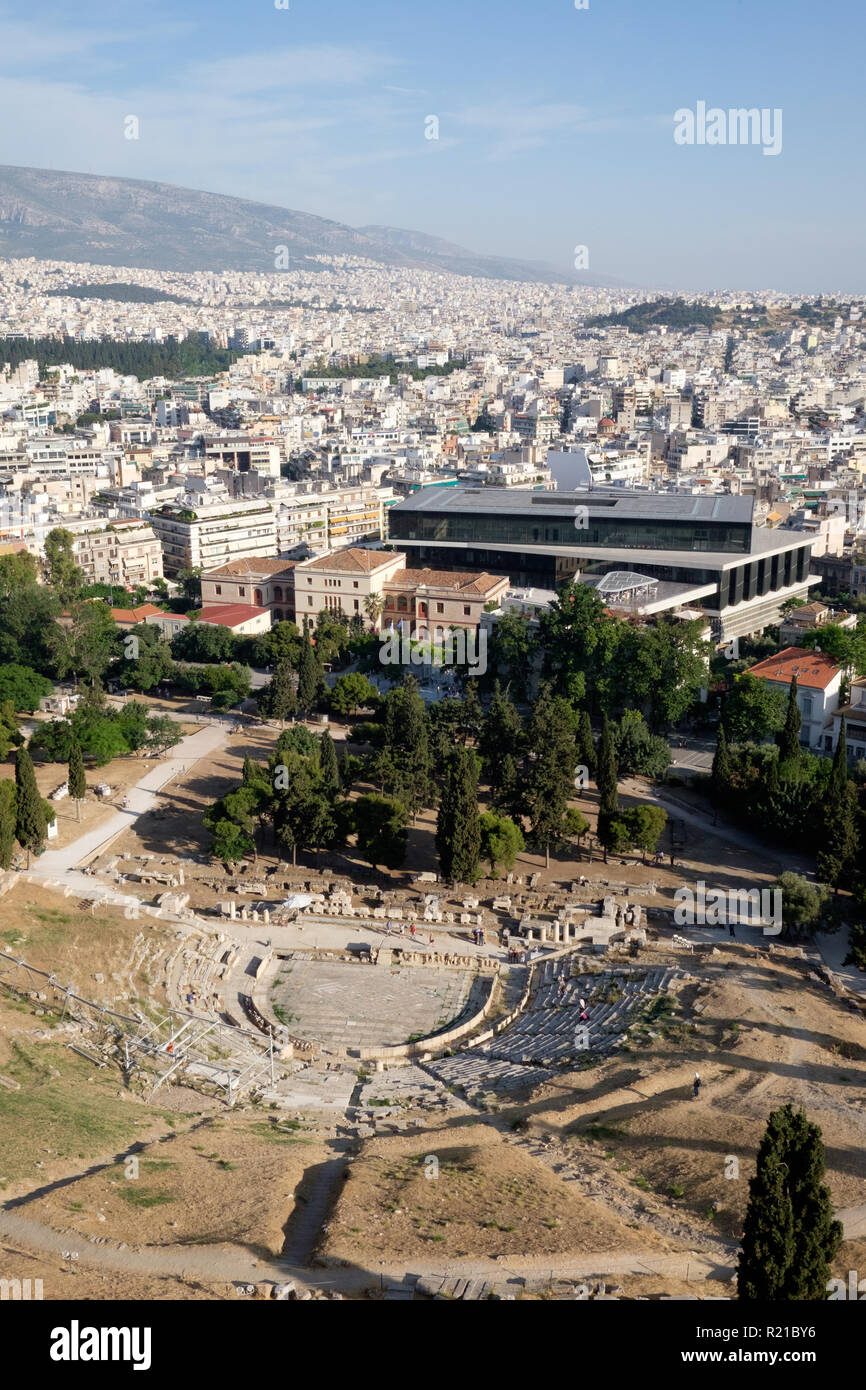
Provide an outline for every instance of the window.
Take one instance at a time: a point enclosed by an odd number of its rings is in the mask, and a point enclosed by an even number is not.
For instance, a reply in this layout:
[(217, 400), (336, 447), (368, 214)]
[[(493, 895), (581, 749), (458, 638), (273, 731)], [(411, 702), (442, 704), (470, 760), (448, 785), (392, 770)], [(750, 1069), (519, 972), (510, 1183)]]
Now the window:
[(463, 609), (464, 615), (469, 616), (471, 615), (471, 605), (464, 605)]
[(221, 585), (217, 584), (215, 587), (216, 594), (221, 595), (222, 591)]
[(314, 600), (312, 595), (308, 597), (308, 606), (313, 606), (313, 604)]
[(360, 607), (358, 599), (354, 599), (354, 611), (358, 613)]
[(310, 586), (313, 582), (313, 581), (312, 577), (308, 577), (307, 581)]
[(357, 579), (356, 581), (353, 581), (353, 588), (357, 589), (359, 586)]
[(239, 589), (239, 595), (241, 596), (245, 596), (245, 587), (241, 586)]
[(444, 603), (437, 601), (436, 608), (437, 613), (444, 613)]

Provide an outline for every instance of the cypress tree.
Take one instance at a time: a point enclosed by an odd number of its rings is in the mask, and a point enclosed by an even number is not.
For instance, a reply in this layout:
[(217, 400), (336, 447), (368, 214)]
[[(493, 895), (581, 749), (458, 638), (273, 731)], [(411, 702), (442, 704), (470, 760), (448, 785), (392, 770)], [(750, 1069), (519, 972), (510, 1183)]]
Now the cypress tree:
[(422, 806), (429, 804), (434, 795), (427, 711), (414, 679), (408, 678), (402, 686), (391, 690), (386, 698), (384, 725), (385, 729), (384, 746), (378, 762), (378, 768), (384, 789), (402, 800), (413, 817)]
[(768, 795), (772, 798), (779, 792), (781, 784), (779, 773), (779, 763), (780, 759), (777, 757), (772, 757), (768, 759), (765, 783), (765, 789)]
[(738, 1298), (745, 1301), (776, 1300), (783, 1298), (788, 1274), (794, 1255), (793, 1209), (786, 1181), (786, 1165), (790, 1124), (790, 1106), (771, 1114), (758, 1151), (756, 1175), (749, 1182), (749, 1196), (737, 1273)]
[(573, 715), (568, 701), (561, 697), (554, 697), (549, 686), (545, 684), (540, 692), (531, 716), (528, 733), (530, 751), (532, 755), (527, 771), (527, 804), (533, 838), (545, 851), (546, 863), (549, 867), (551, 844), (563, 838), (563, 823), (568, 801), (574, 793), (574, 771), (577, 762)]
[(442, 875), (447, 881), (473, 883), (478, 875), (481, 842), (480, 823), (477, 792), (477, 774), (475, 756), (472, 751), (458, 746), (453, 751), (446, 765), (437, 821), (436, 844)]
[(77, 817), (80, 822), (81, 815), (81, 802), (86, 796), (87, 787), (81, 747), (77, 739), (73, 739), (70, 749), (70, 753), (68, 765), (68, 784), (70, 797), (76, 801)]
[(798, 685), (796, 676), (792, 676), (785, 723), (777, 738), (779, 749), (779, 760), (781, 764), (798, 758), (801, 752), (799, 736), (801, 727), (801, 717), (797, 700)]
[(584, 709), (580, 715), (577, 739), (577, 760), (579, 765), (583, 765), (587, 767), (591, 778), (595, 778), (597, 767), (597, 759), (590, 717), (588, 710)]
[(788, 1280), (787, 1301), (824, 1301), (827, 1297), (827, 1285), (831, 1275), (831, 1263), (838, 1251), (843, 1235), (842, 1225), (834, 1217), (830, 1191), (823, 1181), (825, 1174), (825, 1152), (820, 1127), (808, 1120), (804, 1111), (800, 1110), (793, 1117), (787, 1176), (794, 1216), (794, 1234), (795, 1254)]
[(860, 844), (858, 825), (858, 804), (856, 792), (853, 786), (847, 784), (841, 792), (835, 791), (829, 796), (823, 807), (823, 845), (817, 856), (817, 870), (819, 879), (833, 887), (837, 894), (857, 860)]
[(0, 868), (7, 869), (11, 867), (14, 853), (16, 824), (16, 785), (10, 778), (0, 780)]
[(267, 717), (284, 721), (295, 717), (298, 711), (298, 699), (295, 676), (289, 661), (285, 660), (278, 664), (270, 683), (260, 698), (260, 704)]
[(500, 775), (498, 789), (493, 798), (494, 805), (498, 810), (502, 811), (520, 827), (525, 810), (525, 803), (521, 778), (514, 758), (510, 754), (504, 758)]
[(839, 795), (846, 789), (848, 782), (847, 751), (847, 722), (844, 715), (841, 721), (840, 732), (832, 763), (829, 787), (830, 795)]
[(334, 798), (340, 790), (340, 780), (337, 755), (335, 746), (329, 730), (325, 730), (320, 741), (320, 778), (322, 788), (328, 798)]
[(608, 849), (613, 843), (612, 826), (619, 813), (618, 794), (618, 772), (615, 748), (608, 718), (605, 713), (602, 722), (602, 728), (599, 741), (596, 780), (599, 796), (597, 831), (598, 838), (604, 849), (605, 863), (607, 859)]
[(720, 720), (717, 738), (717, 742), (712, 764), (710, 788), (712, 803), (717, 816), (718, 808), (723, 806), (729, 794), (732, 768), (724, 725)]
[(822, 844), (817, 859), (818, 877), (837, 891), (857, 859), (860, 843), (858, 823), (858, 802), (855, 789), (849, 782), (847, 766), (847, 740), (846, 721), (843, 715), (839, 737), (833, 760), (826, 798), (821, 807), (821, 826)]
[(40, 848), (46, 837), (47, 824), (45, 812), (36, 781), (32, 761), (26, 749), (18, 748), (16, 755), (15, 779), (17, 794), (16, 817), (16, 837), (20, 845), (27, 852), (29, 865), (31, 853)]
[(772, 1112), (758, 1152), (756, 1176), (750, 1180), (750, 1191), (737, 1274), (740, 1301), (826, 1301), (830, 1265), (842, 1240), (842, 1226), (833, 1219), (829, 1192), (824, 1183), (825, 1157), (820, 1128), (808, 1121), (802, 1110), (795, 1114), (790, 1104)]
[(354, 769), (352, 759), (349, 753), (347, 744), (344, 744), (343, 751), (339, 764), (339, 769), (341, 786), (344, 792), (348, 793), (351, 789), (354, 783)]
[(320, 687), (321, 676), (318, 661), (313, 647), (308, 637), (302, 639), (299, 664), (297, 698), (299, 710), (305, 715), (309, 714), (317, 700)]
[(502, 783), (503, 767), (507, 758), (515, 759), (522, 741), (523, 731), (520, 716), (508, 693), (503, 693), (498, 680), (494, 685), (493, 694), (482, 724), (478, 741), (478, 748), (482, 758), (485, 774), (494, 796), (499, 792)]

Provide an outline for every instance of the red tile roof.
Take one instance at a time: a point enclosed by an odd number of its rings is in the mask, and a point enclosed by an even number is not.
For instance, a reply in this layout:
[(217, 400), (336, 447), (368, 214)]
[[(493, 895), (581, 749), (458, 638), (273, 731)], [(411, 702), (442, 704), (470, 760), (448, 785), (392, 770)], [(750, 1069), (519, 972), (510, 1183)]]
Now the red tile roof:
[(789, 685), (795, 675), (799, 686), (825, 690), (840, 673), (841, 669), (825, 652), (795, 647), (789, 647), (772, 657), (766, 659), (748, 670), (749, 675)]
[(111, 608), (111, 614), (115, 621), (119, 623), (127, 622), (133, 624), (145, 621), (148, 616), (158, 614), (164, 611), (152, 604), (143, 604), (131, 609), (121, 608)]
[(406, 559), (402, 555), (392, 551), (387, 552), (360, 548), (352, 548), (301, 563), (297, 568), (305, 570), (309, 569), (355, 573), (371, 573), (397, 559)]
[(391, 580), (385, 581), (385, 590), (405, 588), (411, 589), (425, 587), (455, 591), (471, 595), (482, 596), (504, 583), (509, 583), (507, 576), (492, 575), (486, 572), (481, 573), (434, 570), (430, 568), (421, 569), (405, 569), (398, 572)]
[(204, 579), (224, 577), (272, 577), (279, 574), (291, 572), (295, 565), (295, 561), (271, 557), (246, 557), (231, 561), (202, 575)]
[(233, 628), (251, 619), (269, 613), (268, 609), (237, 603), (239, 604), (212, 605), (203, 607), (199, 613), (198, 622), (210, 625), (217, 625)]

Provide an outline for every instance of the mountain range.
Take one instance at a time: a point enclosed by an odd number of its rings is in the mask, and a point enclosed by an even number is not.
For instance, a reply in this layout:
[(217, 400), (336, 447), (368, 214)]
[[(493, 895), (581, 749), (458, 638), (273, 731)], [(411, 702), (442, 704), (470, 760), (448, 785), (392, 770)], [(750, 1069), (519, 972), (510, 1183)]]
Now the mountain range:
[(277, 246), (288, 247), (290, 268), (319, 270), (322, 255), (360, 256), (387, 267), (440, 271), (466, 276), (568, 285), (615, 286), (623, 282), (597, 275), (561, 270), (549, 264), (482, 255), (424, 233), (377, 225), (356, 228), (310, 214), (230, 196), (149, 181), (0, 164), (0, 259), (25, 257), (169, 271), (274, 271)]

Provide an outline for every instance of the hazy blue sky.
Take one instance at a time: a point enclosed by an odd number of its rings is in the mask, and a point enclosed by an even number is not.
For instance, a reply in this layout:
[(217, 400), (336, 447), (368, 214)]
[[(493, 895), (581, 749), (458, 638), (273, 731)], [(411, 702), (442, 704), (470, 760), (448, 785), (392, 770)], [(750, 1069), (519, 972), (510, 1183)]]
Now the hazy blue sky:
[[(569, 0), (293, 0), (281, 11), (269, 0), (161, 0), (141, 7), (91, 0), (83, 7), (4, 5), (0, 4), (0, 162), (156, 179), (271, 202), (355, 224), (386, 223), (439, 235), (479, 251), (571, 264), (576, 243), (589, 246), (591, 270), (647, 286), (865, 290), (862, 76), (866, 20), (861, 0), (591, 0), (588, 11)], [(710, 106), (782, 109), (783, 150), (770, 158), (757, 146), (679, 146), (673, 141), (674, 112), (701, 102)], [(140, 120), (139, 140), (124, 139), (124, 116)], [(439, 120), (439, 140), (425, 139), (425, 119)]]

